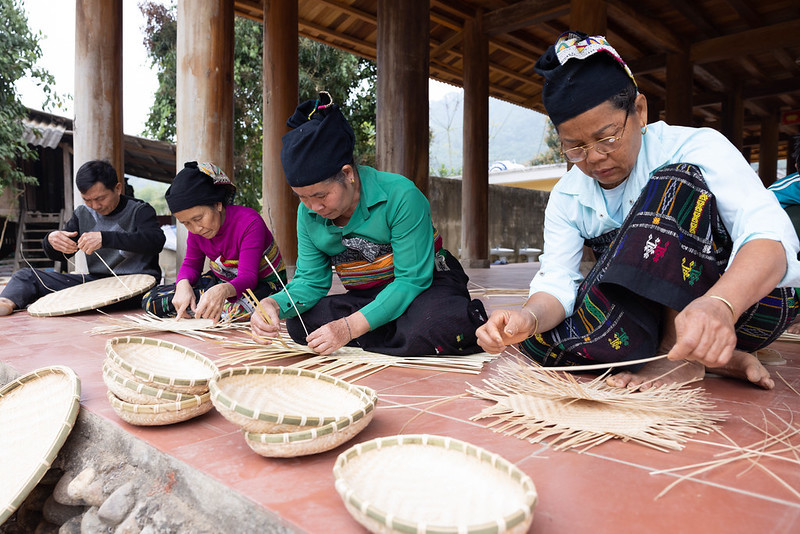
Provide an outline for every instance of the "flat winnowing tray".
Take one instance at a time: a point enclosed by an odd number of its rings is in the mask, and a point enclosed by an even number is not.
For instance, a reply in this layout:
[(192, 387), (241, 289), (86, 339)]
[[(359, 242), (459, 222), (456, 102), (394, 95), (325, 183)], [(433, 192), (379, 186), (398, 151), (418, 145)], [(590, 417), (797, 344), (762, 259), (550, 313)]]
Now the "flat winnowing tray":
[(447, 437), (423, 435), (401, 435), (375, 439), (352, 447), (339, 456), (334, 467), (335, 487), (351, 515), (371, 532), (391, 533), (398, 532), (426, 533), (439, 532), (465, 533), (492, 532), (523, 533), (529, 530), (538, 494), (530, 477), (502, 457), (468, 443)]
[(365, 417), (376, 408), (377, 395), (373, 389), (353, 385), (337, 378), (311, 371), (286, 367), (242, 367), (223, 370), (210, 383), (212, 402), (222, 415), (248, 432), (263, 433), (293, 432), (321, 426), (346, 418), (355, 421)]
[(80, 394), (80, 381), (73, 371), (67, 367), (53, 366), (29, 373), (0, 388), (0, 524), (6, 521), (43, 477), (66, 440), (75, 422), (79, 410)]
[(106, 344), (106, 353), (108, 358), (143, 384), (182, 393), (197, 394), (207, 391), (209, 382), (217, 371), (217, 367), (212, 360), (193, 350), (177, 344), (154, 338), (128, 336), (110, 339)]
[(61, 316), (95, 309), (118, 302), (143, 293), (157, 284), (154, 276), (143, 274), (133, 274), (131, 275), (114, 276), (88, 282), (51, 293), (42, 297), (28, 307), (27, 312), (33, 316)]

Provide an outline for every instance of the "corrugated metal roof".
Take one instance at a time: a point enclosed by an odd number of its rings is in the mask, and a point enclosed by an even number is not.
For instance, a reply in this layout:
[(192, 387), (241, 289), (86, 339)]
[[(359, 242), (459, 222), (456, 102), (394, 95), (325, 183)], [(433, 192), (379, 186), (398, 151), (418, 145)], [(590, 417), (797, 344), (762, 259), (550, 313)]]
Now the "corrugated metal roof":
[(52, 149), (57, 147), (63, 135), (66, 130), (66, 126), (58, 121), (53, 121), (42, 118), (23, 118), (24, 129), (23, 138), (25, 142), (35, 146), (39, 146)]

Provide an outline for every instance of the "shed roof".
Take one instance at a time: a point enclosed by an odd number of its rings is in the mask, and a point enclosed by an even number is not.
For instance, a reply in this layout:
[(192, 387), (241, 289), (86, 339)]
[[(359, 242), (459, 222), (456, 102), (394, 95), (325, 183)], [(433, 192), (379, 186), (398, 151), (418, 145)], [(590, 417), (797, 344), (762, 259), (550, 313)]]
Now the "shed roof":
[[(800, 3), (796, 0), (607, 0), (608, 39), (631, 67), (642, 90), (649, 99), (664, 101), (665, 95), (667, 53), (679, 52), (688, 54), (695, 70), (691, 85), (694, 125), (720, 128), (723, 103), (740, 84), (744, 101), (744, 145), (750, 147), (752, 159), (757, 159), (762, 118), (774, 113), (800, 109)], [(541, 100), (542, 78), (533, 72), (533, 63), (561, 32), (570, 29), (570, 0), (430, 0), (430, 76), (440, 81), (461, 87), (463, 78), (463, 57), (462, 32), (466, 20), (482, 14), (484, 30), (489, 36), (489, 79), (491, 96), (543, 112)], [(374, 60), (376, 56), (377, 0), (299, 0), (299, 34)], [(264, 3), (260, 0), (235, 0), (235, 13), (261, 21)], [(785, 156), (786, 140), (800, 130), (797, 124), (780, 124), (781, 157)]]

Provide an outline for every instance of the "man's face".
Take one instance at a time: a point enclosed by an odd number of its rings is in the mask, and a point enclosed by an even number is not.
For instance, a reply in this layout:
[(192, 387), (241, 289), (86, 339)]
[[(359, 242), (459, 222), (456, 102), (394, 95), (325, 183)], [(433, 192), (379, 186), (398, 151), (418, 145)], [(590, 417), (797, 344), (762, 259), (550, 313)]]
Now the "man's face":
[(110, 214), (117, 206), (119, 202), (122, 190), (121, 184), (117, 183), (113, 189), (109, 189), (102, 182), (97, 182), (88, 190), (84, 193), (80, 194), (86, 206), (92, 209), (102, 216)]

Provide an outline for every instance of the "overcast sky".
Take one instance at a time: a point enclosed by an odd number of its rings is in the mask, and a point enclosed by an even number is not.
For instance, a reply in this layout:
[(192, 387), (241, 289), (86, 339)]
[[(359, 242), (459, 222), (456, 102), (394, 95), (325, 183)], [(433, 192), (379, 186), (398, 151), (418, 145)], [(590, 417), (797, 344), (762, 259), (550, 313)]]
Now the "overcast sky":
[[(141, 135), (157, 86), (156, 74), (151, 69), (143, 42), (144, 19), (138, 7), (139, 0), (123, 0), (123, 121), (124, 134)], [(68, 0), (21, 0), (27, 12), (29, 26), (34, 33), (41, 32), (40, 44), (43, 54), (39, 64), (53, 74), (56, 80), (56, 91), (60, 94), (74, 95), (75, 2)], [(29, 80), (21, 80), (18, 84), (23, 104), (33, 109), (42, 109), (45, 95)], [(461, 90), (453, 86), (431, 81), (430, 100), (440, 100), (446, 93)], [(53, 109), (53, 113), (73, 118), (73, 103), (69, 101), (64, 109)], [(165, 0), (160, 3), (169, 3)]]

